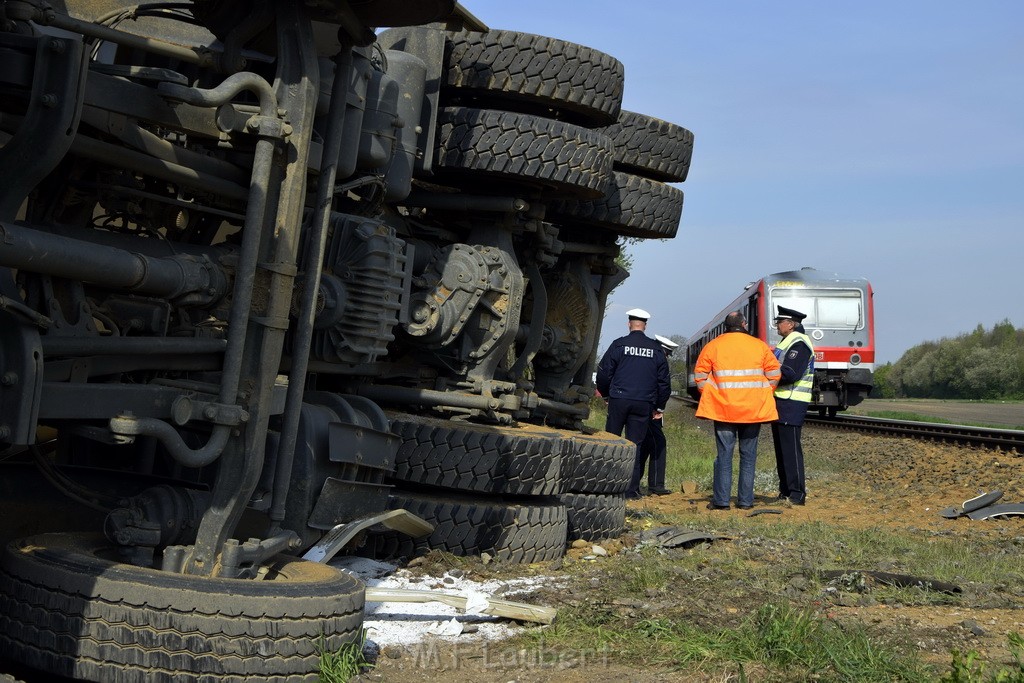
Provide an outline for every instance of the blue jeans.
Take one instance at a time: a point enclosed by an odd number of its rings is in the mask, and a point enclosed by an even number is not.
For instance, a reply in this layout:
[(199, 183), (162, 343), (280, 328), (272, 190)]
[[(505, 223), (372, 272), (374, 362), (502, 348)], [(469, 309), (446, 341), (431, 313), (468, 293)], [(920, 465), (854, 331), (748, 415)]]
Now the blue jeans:
[(748, 424), (733, 423), (714, 421), (717, 454), (714, 465), (712, 505), (725, 506), (729, 504), (732, 485), (733, 459), (734, 447), (738, 437), (740, 457), (739, 476), (737, 491), (737, 504), (741, 506), (752, 506), (754, 501), (754, 483), (757, 453), (757, 443), (760, 427), (760, 423)]

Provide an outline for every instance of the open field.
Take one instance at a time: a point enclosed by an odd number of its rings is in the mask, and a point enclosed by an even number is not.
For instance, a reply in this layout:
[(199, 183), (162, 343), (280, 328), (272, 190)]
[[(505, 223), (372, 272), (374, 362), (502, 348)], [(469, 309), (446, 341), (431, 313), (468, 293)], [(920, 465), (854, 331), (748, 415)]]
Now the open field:
[[(994, 681), (1000, 672), (1023, 673), (1012, 657), (1011, 639), (1024, 631), (1024, 522), (1020, 518), (978, 522), (940, 517), (936, 512), (987, 490), (1003, 489), (1003, 502), (1024, 502), (1024, 473), (1019, 456), (943, 445), (805, 429), (809, 498), (806, 507), (778, 508), (769, 499), (776, 492), (770, 436), (763, 430), (756, 487), (758, 508), (780, 512), (752, 517), (742, 510), (706, 511), (713, 447), (709, 424), (694, 420), (691, 410), (678, 406), (670, 414), (669, 484), (675, 493), (629, 503), (629, 533), (608, 546), (612, 556), (585, 560), (591, 549), (572, 550), (563, 561), (547, 566), (495, 567), (471, 558), (429, 557), (423, 571), (437, 571), (452, 563), (474, 576), (548, 575), (559, 586), (522, 599), (560, 609), (559, 623), (531, 629), (514, 640), (494, 643), (435, 641), (411, 648), (386, 648), (377, 667), (362, 679), (403, 683), (441, 677), (484, 683), (544, 681), (596, 682), (703, 680), (710, 681), (935, 681)], [(644, 529), (673, 525), (723, 537), (691, 548), (640, 550), (634, 545)], [(845, 580), (829, 580), (823, 572), (857, 570), (896, 573), (955, 584), (962, 592), (951, 594), (919, 588), (886, 587), (850, 573)], [(965, 654), (973, 651), (977, 658), (968, 666)]]

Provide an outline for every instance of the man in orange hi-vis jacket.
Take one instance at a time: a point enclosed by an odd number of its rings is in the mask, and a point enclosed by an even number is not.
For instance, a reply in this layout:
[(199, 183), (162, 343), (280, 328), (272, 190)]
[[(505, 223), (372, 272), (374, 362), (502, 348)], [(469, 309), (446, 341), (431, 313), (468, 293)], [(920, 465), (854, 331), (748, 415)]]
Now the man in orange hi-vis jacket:
[(712, 499), (707, 508), (713, 510), (728, 510), (732, 485), (732, 465), (734, 447), (739, 440), (740, 465), (737, 492), (737, 508), (750, 510), (754, 502), (754, 483), (758, 437), (761, 423), (772, 422), (778, 418), (773, 393), (781, 378), (780, 365), (768, 344), (749, 334), (743, 314), (735, 310), (725, 317), (725, 331), (702, 349), (694, 368), (694, 380), (701, 395), (696, 417), (714, 420), (717, 455), (714, 466)]

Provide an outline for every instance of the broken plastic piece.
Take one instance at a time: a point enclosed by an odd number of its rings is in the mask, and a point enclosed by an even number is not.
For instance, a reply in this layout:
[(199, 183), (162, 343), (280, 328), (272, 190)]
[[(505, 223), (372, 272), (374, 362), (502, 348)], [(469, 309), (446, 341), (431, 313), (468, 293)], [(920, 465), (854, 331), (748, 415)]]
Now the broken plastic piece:
[(961, 507), (948, 507), (940, 510), (938, 514), (943, 517), (949, 519), (954, 519), (966, 515), (971, 512), (985, 508), (1000, 499), (1004, 495), (1002, 491), (997, 490), (981, 494), (973, 498), (964, 501)]
[(1004, 492), (997, 490), (981, 494), (973, 498), (964, 501), (962, 505), (962, 510), (964, 514), (992, 505), (994, 503), (1002, 497)]
[(640, 542), (667, 548), (672, 548), (690, 545), (700, 542), (712, 542), (718, 540), (731, 540), (727, 537), (714, 535), (703, 532), (682, 529), (674, 527), (661, 527), (645, 531), (640, 534)]
[(381, 524), (389, 528), (417, 538), (433, 532), (433, 525), (403, 509), (397, 509), (374, 515), (361, 518), (337, 525), (324, 535), (320, 542), (314, 545), (303, 555), (303, 559), (324, 563), (329, 561), (360, 531), (376, 524)]
[(1024, 504), (1016, 503), (1018, 504), (1012, 504), (992, 505), (967, 513), (967, 517), (973, 520), (980, 520), (989, 519), (995, 517), (1024, 516)]

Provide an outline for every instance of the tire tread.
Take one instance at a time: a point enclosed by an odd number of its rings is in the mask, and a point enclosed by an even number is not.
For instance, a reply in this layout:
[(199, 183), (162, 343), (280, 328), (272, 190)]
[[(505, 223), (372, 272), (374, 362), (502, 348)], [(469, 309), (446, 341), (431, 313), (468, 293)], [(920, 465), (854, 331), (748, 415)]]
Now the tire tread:
[(595, 49), (565, 41), (532, 34), (503, 30), (493, 30), (485, 33), (462, 31), (447, 34), (445, 56), (447, 69), (444, 89), (449, 93), (464, 93), (476, 95), (488, 105), (499, 109), (525, 102), (552, 109), (585, 125), (602, 126), (615, 122), (620, 112), (624, 86), (624, 67), (619, 60)]

